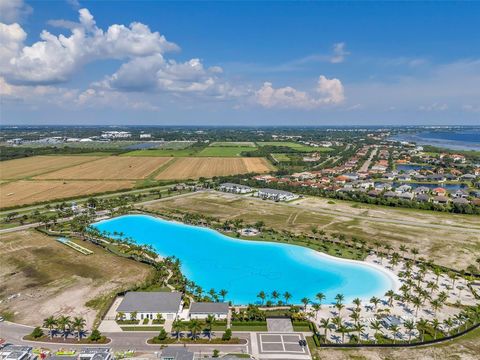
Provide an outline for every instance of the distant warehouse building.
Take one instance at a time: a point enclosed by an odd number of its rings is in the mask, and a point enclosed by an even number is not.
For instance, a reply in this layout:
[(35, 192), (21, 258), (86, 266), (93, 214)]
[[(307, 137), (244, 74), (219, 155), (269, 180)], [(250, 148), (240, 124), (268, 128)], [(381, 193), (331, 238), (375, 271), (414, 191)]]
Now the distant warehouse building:
[(178, 315), (182, 308), (182, 294), (179, 292), (128, 292), (123, 299), (116, 311), (124, 314), (124, 318), (128, 320), (139, 319), (156, 319), (158, 314), (162, 315), (163, 318), (169, 320), (174, 320)]
[(257, 193), (257, 196), (263, 199), (267, 199), (277, 201), (288, 201), (297, 198), (297, 195), (294, 194), (290, 192), (281, 190), (273, 189), (259, 189)]
[(242, 194), (251, 192), (252, 190), (253, 189), (248, 186), (231, 183), (222, 183), (219, 188), (220, 190), (221, 191), (233, 193), (240, 193)]

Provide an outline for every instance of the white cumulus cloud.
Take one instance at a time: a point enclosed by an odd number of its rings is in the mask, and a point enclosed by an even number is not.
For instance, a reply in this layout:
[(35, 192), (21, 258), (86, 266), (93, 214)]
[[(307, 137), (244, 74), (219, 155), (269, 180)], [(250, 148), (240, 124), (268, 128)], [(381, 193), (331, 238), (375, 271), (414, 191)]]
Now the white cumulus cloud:
[(333, 63), (342, 63), (345, 59), (345, 58), (351, 53), (346, 50), (346, 45), (343, 41), (339, 43), (335, 43), (333, 46), (333, 54), (330, 58), (330, 62)]
[(29, 46), (24, 46), (26, 35), (22, 28), (16, 23), (9, 25), (3, 24), (1, 38), (9, 44), (8, 51), (1, 53), (2, 74), (9, 82), (19, 84), (49, 84), (67, 81), (74, 73), (87, 63), (102, 59), (124, 59), (155, 54), (160, 54), (178, 49), (177, 45), (166, 40), (164, 36), (150, 30), (146, 25), (136, 22), (128, 26), (113, 24), (105, 31), (97, 27), (94, 18), (87, 9), (79, 9), (79, 23), (75, 26), (71, 26), (71, 33), (68, 37), (62, 34), (56, 36), (45, 30), (40, 35), (41, 40)]
[(32, 8), (25, 4), (23, 0), (0, 0), (0, 22), (9, 24), (21, 21), (25, 17), (32, 13)]
[(301, 91), (289, 86), (278, 88), (274, 88), (272, 83), (266, 81), (263, 85), (255, 94), (255, 99), (257, 103), (266, 108), (287, 108), (312, 109), (332, 105), (336, 105), (340, 104), (345, 100), (344, 89), (340, 80), (335, 78), (329, 79), (322, 75), (318, 79), (317, 87), (312, 94), (305, 91)]

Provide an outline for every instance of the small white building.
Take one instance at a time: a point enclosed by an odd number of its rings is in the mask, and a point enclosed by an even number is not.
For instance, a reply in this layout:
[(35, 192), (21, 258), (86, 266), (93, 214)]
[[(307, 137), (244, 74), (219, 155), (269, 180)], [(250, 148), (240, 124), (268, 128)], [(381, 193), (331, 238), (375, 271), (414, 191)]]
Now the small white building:
[(228, 303), (222, 302), (195, 302), (191, 304), (189, 312), (190, 319), (204, 319), (211, 315), (218, 319), (227, 319), (229, 310), (229, 306)]
[(253, 189), (248, 186), (231, 183), (222, 183), (219, 188), (220, 190), (221, 191), (233, 193), (239, 193), (243, 194), (251, 192), (252, 190)]
[(123, 299), (116, 311), (125, 315), (124, 319), (129, 320), (134, 320), (133, 313), (136, 313), (136, 319), (142, 320), (145, 319), (157, 319), (159, 313), (165, 320), (174, 320), (182, 309), (182, 294), (179, 292), (128, 292)]
[(281, 190), (273, 189), (259, 189), (257, 193), (257, 196), (263, 199), (267, 199), (277, 201), (288, 201), (297, 198), (297, 195), (294, 194), (290, 192)]

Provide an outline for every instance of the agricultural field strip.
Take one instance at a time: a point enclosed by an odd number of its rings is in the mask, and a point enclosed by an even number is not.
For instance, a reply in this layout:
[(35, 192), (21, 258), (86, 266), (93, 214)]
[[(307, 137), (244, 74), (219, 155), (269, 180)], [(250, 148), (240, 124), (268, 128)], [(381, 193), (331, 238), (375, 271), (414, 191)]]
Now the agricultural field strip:
[(133, 180), (144, 179), (161, 166), (170, 161), (172, 158), (164, 157), (108, 157), (104, 157), (95, 161), (78, 165), (61, 170), (55, 171), (39, 176), (34, 179), (47, 180), (82, 180), (86, 179), (103, 180)]
[(154, 179), (161, 180), (170, 180), (193, 179), (202, 177), (209, 178), (215, 176), (221, 176), (253, 172), (257, 172), (261, 173), (270, 171), (272, 167), (265, 158), (238, 158), (202, 157), (190, 157), (188, 158), (180, 158), (173, 164), (157, 175)]
[[(41, 156), (37, 156), (0, 162), (0, 178), (3, 180), (7, 179), (10, 180), (16, 180), (38, 176), (52, 172), (66, 169), (75, 166), (90, 162), (94, 162), (103, 158), (99, 156), (60, 156), (56, 155), (52, 156), (46, 155)], [(52, 167), (54, 168), (45, 169), (45, 167)], [(66, 164), (64, 163), (70, 161), (71, 163)], [(22, 166), (27, 168), (22, 170)], [(56, 166), (57, 163), (60, 166)]]

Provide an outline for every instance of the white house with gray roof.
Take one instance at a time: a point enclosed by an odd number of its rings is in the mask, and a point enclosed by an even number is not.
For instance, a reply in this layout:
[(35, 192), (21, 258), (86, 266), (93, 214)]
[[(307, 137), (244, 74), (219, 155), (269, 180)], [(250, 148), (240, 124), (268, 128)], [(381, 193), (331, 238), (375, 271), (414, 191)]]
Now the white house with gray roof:
[(222, 302), (196, 302), (192, 303), (189, 311), (189, 315), (191, 319), (204, 319), (211, 315), (218, 319), (227, 319), (229, 310), (229, 306), (228, 303)]
[(182, 309), (182, 294), (179, 292), (127, 292), (117, 309), (117, 313), (124, 313), (124, 319), (132, 320), (135, 318), (131, 315), (136, 312), (136, 319), (156, 319), (159, 313), (165, 320), (174, 320)]
[(220, 191), (234, 193), (238, 193), (243, 194), (248, 193), (252, 191), (251, 187), (239, 184), (231, 183), (222, 183), (219, 188)]
[(288, 201), (296, 198), (298, 197), (294, 194), (290, 192), (281, 190), (273, 189), (259, 189), (256, 195), (261, 198), (263, 199), (267, 199), (277, 201)]

